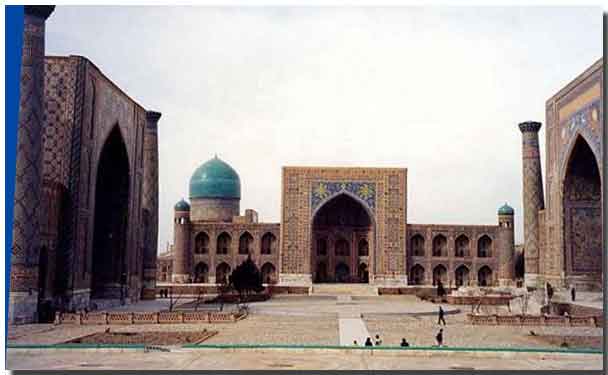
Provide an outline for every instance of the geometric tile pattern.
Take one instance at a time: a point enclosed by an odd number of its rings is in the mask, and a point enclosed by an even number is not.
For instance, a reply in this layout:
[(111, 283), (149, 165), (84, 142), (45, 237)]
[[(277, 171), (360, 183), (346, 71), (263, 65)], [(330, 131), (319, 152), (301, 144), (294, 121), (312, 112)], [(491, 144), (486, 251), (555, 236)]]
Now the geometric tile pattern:
[(40, 206), (41, 186), (43, 107), (42, 99), (43, 93), (44, 53), (44, 19), (26, 13), (24, 19), (23, 45), (21, 70), (19, 124), (17, 142), (16, 176), (15, 185), (13, 236), (11, 254), (11, 261), (13, 265), (22, 265), (12, 268), (16, 271), (11, 274), (11, 291), (26, 291), (31, 288), (36, 290), (37, 278), (28, 268), (35, 268), (38, 263), (40, 240)]
[(311, 207), (313, 210), (323, 202), (328, 201), (336, 195), (345, 192), (351, 193), (366, 203), (367, 206), (373, 213), (376, 199), (375, 188), (375, 184), (367, 182), (337, 181), (320, 181), (312, 184), (311, 189)]
[(55, 57), (45, 59), (44, 112), (43, 155), (43, 175), (45, 180), (57, 182), (67, 187), (69, 176), (70, 150), (74, 104), (75, 76), (73, 72), (74, 66), (68, 58)]

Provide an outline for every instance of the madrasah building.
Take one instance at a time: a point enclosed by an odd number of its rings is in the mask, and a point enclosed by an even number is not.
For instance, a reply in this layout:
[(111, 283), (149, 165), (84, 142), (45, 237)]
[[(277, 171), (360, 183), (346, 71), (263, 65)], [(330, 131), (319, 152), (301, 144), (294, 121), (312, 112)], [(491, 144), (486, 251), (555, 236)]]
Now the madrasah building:
[[(201, 165), (193, 174), (190, 181), (189, 202), (182, 199), (174, 207), (174, 242), (172, 251), (159, 256), (157, 277), (159, 281), (178, 283), (222, 283), (236, 266), (250, 255), (259, 267), (265, 282), (288, 286), (303, 286), (325, 282), (350, 283), (355, 282), (379, 285), (435, 285), (439, 279), (447, 286), (510, 286), (515, 280), (514, 210), (506, 203), (498, 208), (496, 222), (488, 225), (409, 224), (407, 212), (407, 168), (364, 168), (282, 167), (281, 223), (261, 223), (255, 210), (248, 209), (240, 215), (241, 182), (237, 172), (227, 163), (216, 157)], [(603, 75), (601, 58), (546, 102), (546, 182), (543, 186), (539, 141), (540, 122), (521, 122), (524, 220), (524, 279), (527, 287), (541, 287), (548, 281), (554, 286), (596, 290), (602, 288), (602, 257), (604, 245), (601, 210), (603, 110), (602, 106)]]

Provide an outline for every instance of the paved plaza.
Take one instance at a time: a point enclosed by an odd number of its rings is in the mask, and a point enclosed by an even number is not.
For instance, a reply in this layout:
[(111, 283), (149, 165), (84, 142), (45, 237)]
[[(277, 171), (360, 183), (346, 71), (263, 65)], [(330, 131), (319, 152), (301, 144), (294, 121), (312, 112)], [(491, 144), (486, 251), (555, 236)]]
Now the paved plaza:
[[(276, 296), (268, 301), (249, 304), (249, 317), (235, 323), (202, 324), (74, 325), (35, 324), (9, 327), (9, 344), (58, 344), (110, 328), (111, 332), (184, 331), (217, 330), (218, 334), (207, 340), (203, 344), (236, 344), (350, 346), (355, 339), (362, 346), (366, 337), (380, 335), (384, 346), (397, 346), (404, 336), (413, 347), (428, 347), (435, 344), (435, 335), (440, 328), (437, 324), (437, 305), (409, 296), (348, 297), (342, 296)], [(454, 352), (383, 350), (319, 349), (234, 350), (228, 349), (185, 349), (178, 345), (166, 348), (171, 352), (146, 353), (135, 351), (95, 353), (91, 350), (38, 350), (35, 355), (22, 349), (8, 349), (8, 368), (64, 368), (81, 369), (88, 366), (103, 369), (119, 368), (158, 369), (172, 368), (181, 369), (242, 369), (246, 368), (269, 369), (273, 368), (314, 369), (348, 368), (359, 369), (404, 369), (411, 368), (444, 369), (452, 367), (473, 368), (532, 368), (555, 369), (581, 368), (594, 369), (601, 368), (602, 356), (598, 354), (485, 352)], [(470, 306), (443, 305), (448, 325), (444, 327), (444, 342), (448, 347), (521, 349), (526, 348), (559, 348), (563, 342), (568, 342), (570, 347), (601, 349), (603, 337), (602, 328), (539, 326), (474, 326), (467, 323), (465, 314), (470, 311)], [(111, 310), (148, 311), (163, 310), (169, 301), (157, 300), (116, 308)], [(218, 309), (218, 305), (204, 305), (202, 309)], [(476, 359), (481, 354), (484, 361)]]

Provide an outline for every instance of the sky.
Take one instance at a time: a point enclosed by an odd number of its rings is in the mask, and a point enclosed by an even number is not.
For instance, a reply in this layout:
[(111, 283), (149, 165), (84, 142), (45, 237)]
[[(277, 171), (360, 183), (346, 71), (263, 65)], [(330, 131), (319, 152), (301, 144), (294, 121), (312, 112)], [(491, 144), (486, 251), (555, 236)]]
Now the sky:
[[(162, 112), (159, 128), (159, 251), (173, 241), (173, 205), (188, 194), (189, 179), (196, 168), (216, 154), (239, 172), (242, 189), (241, 210), (255, 208), (264, 222), (280, 222), (282, 166), (344, 166), (408, 168), (407, 222), (423, 224), (497, 224), (497, 208), (506, 202), (515, 209), (516, 243), (523, 243), (521, 134), (516, 124), (529, 120), (545, 122), (545, 101), (602, 56), (602, 14), (600, 8), (566, 7), (539, 8), (427, 7), (358, 8), (354, 7), (88, 7), (59, 6), (47, 22), (46, 54), (51, 55), (84, 55), (144, 108)], [(541, 154), (544, 172), (544, 128), (540, 131)]]

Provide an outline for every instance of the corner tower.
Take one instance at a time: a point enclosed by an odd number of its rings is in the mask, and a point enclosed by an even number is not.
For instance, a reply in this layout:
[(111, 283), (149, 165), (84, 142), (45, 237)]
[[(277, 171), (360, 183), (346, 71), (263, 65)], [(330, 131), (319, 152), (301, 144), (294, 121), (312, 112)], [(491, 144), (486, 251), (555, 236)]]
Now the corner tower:
[(522, 133), (522, 156), (523, 178), (524, 234), (524, 244), (525, 282), (526, 286), (533, 287), (537, 286), (539, 274), (539, 238), (540, 234), (539, 227), (539, 210), (544, 209), (544, 199), (538, 133), (541, 127), (541, 122), (528, 121), (519, 124), (519, 128)]
[(174, 254), (173, 265), (172, 282), (177, 283), (186, 283), (190, 274), (190, 254), (189, 250), (190, 242), (190, 206), (186, 201), (182, 199), (174, 206)]
[(498, 259), (499, 263), (498, 268), (498, 281), (500, 286), (507, 286), (512, 285), (514, 277), (514, 254), (515, 250), (514, 237), (514, 210), (506, 203), (498, 209), (498, 240), (499, 238)]

